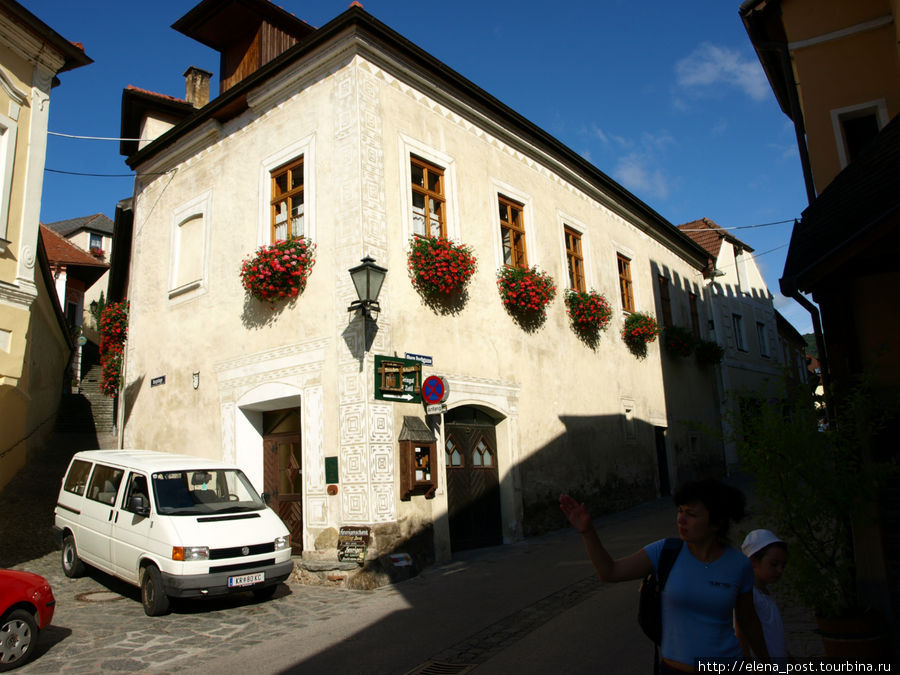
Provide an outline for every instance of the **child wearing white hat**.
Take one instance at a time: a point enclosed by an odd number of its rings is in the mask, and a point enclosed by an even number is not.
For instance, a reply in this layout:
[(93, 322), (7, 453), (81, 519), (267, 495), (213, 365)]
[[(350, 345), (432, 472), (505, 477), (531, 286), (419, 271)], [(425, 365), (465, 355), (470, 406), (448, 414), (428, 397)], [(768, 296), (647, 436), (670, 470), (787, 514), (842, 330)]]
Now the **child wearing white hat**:
[[(774, 663), (785, 663), (789, 655), (787, 651), (783, 623), (780, 612), (767, 587), (781, 578), (787, 562), (787, 544), (771, 531), (763, 529), (757, 529), (748, 533), (742, 544), (742, 552), (750, 559), (755, 579), (753, 594), (754, 606), (762, 626), (770, 657)], [(753, 653), (738, 631), (738, 636), (747, 657)]]

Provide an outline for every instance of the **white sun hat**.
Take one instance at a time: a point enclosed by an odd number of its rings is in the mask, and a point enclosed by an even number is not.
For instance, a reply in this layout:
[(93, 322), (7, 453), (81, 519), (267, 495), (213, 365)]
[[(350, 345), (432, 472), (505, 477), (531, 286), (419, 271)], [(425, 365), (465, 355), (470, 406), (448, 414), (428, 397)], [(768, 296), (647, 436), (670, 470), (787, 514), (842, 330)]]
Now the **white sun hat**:
[(780, 543), (784, 544), (785, 542), (772, 532), (765, 529), (757, 529), (748, 533), (743, 542), (741, 548), (745, 556), (750, 557), (771, 544)]

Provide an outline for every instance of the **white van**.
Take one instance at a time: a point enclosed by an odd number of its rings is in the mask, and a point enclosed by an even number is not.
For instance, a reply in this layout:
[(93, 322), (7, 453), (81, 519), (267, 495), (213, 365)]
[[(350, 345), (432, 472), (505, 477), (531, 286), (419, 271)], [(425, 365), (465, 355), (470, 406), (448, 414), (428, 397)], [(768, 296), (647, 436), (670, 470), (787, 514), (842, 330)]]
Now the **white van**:
[(289, 530), (260, 497), (240, 468), (202, 458), (142, 450), (96, 450), (75, 453), (62, 483), (55, 512), (55, 528), (62, 541), (62, 568), (67, 577), (83, 575), (85, 563), (140, 587), (144, 610), (150, 617), (168, 612), (171, 598), (211, 596), (239, 591), (252, 591), (259, 599), (271, 597), (277, 586), (291, 574), (293, 567)]

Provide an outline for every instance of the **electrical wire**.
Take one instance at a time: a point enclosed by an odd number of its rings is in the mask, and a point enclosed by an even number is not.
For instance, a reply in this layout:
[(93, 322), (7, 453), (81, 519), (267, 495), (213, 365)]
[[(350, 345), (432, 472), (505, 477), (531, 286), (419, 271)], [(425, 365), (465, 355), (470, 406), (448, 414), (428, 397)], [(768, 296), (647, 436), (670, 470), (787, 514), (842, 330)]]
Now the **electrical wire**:
[(147, 172), (139, 174), (130, 173), (124, 174), (106, 174), (100, 173), (78, 172), (54, 169), (45, 167), (44, 171), (52, 173), (68, 175), (94, 177), (108, 177), (112, 178), (119, 177), (125, 177), (132, 178), (150, 175), (165, 175), (166, 172)]
[(153, 139), (128, 138), (108, 137), (102, 137), (79, 135), (61, 133), (59, 132), (47, 131), (47, 134), (50, 135), (67, 138), (85, 140), (93, 140), (127, 142), (138, 142), (149, 141)]
[[(718, 230), (728, 231), (729, 230), (738, 230), (765, 227), (795, 222), (795, 219), (787, 219), (789, 220), (784, 220), (758, 224), (740, 226), (724, 227), (718, 226)], [(685, 232), (717, 232), (716, 228), (693, 228), (689, 229), (685, 228), (679, 228), (680, 231)]]

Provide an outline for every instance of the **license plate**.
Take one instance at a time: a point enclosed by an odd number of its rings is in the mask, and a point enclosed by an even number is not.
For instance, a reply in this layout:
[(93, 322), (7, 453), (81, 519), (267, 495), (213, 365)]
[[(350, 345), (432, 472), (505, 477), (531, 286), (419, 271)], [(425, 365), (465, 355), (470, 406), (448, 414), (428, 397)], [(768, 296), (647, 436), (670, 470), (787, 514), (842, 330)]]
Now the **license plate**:
[(246, 575), (229, 577), (227, 583), (228, 587), (240, 587), (253, 585), (265, 581), (265, 572), (260, 572), (258, 573), (250, 574)]

